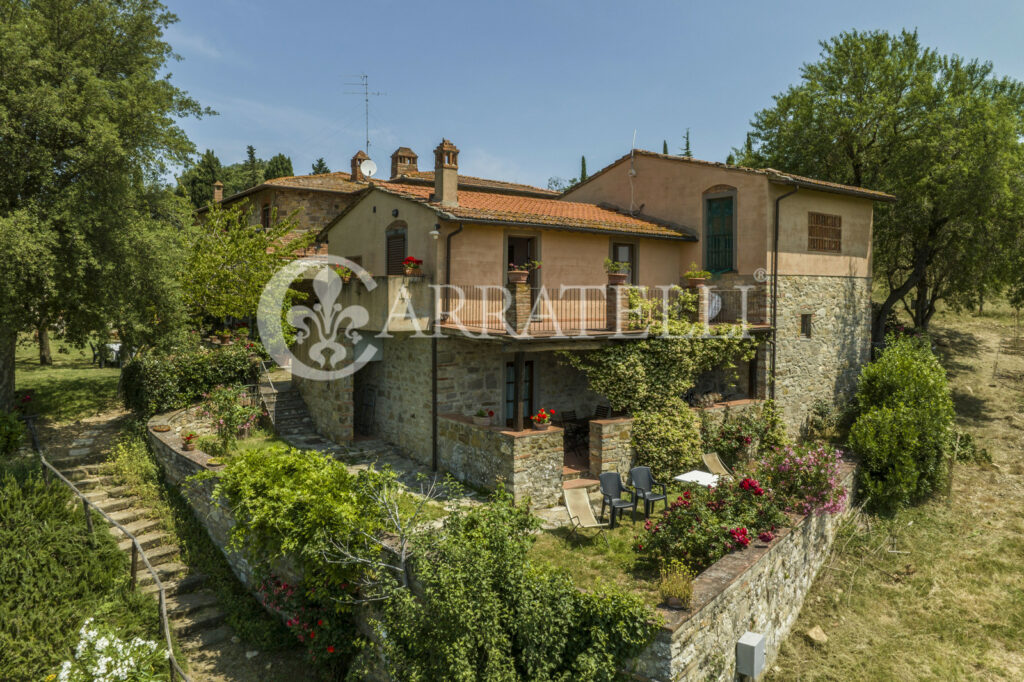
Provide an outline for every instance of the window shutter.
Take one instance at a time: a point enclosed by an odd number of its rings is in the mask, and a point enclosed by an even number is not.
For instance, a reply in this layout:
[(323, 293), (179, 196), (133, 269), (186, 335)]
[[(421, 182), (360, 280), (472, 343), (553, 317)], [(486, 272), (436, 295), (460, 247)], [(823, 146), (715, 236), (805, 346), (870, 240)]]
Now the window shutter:
[(402, 263), (406, 256), (406, 235), (403, 233), (387, 234), (386, 247), (386, 275), (404, 275), (404, 268)]
[(808, 250), (822, 252), (841, 253), (841, 216), (812, 212), (808, 213)]

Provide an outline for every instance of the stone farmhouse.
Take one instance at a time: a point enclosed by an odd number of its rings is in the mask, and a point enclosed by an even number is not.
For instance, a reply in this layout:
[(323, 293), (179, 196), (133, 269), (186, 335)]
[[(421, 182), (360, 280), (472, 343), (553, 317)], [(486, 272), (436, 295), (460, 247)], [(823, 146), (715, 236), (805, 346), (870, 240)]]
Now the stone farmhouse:
[[(357, 357), (369, 348), (373, 359), (353, 374), (327, 382), (294, 377), (319, 432), (342, 445), (365, 437), (385, 441), (416, 462), (449, 472), (470, 485), (489, 488), (500, 478), (518, 499), (528, 496), (540, 507), (558, 503), (563, 487), (596, 486), (601, 471), (627, 472), (632, 463), (629, 416), (612, 414), (604, 398), (590, 390), (585, 375), (559, 362), (558, 351), (592, 349), (643, 333), (628, 326), (627, 290), (605, 272), (605, 258), (631, 264), (625, 282), (650, 297), (686, 282), (692, 263), (713, 273), (708, 285), (699, 288), (699, 316), (710, 326), (743, 321), (758, 343), (757, 356), (730, 372), (713, 372), (703, 377), (695, 392), (735, 406), (774, 396), (792, 429), (802, 424), (813, 401), (849, 394), (870, 351), (871, 232), (874, 201), (894, 201), (890, 195), (765, 169), (753, 169), (634, 150), (563, 194), (460, 175), (456, 146), (445, 139), (434, 151), (434, 172), (418, 172), (415, 155), (406, 147), (394, 152), (390, 179), (371, 182), (357, 174), (357, 154), (350, 174), (279, 179), (249, 191), (258, 210), (314, 196), (332, 208), (311, 210), (307, 230), (320, 225), (320, 242), (331, 256), (345, 258), (372, 274), (372, 288), (356, 278), (343, 286), (338, 301), (345, 307), (359, 305), (369, 313), (351, 350)], [(542, 407), (581, 418), (573, 435), (557, 426), (542, 431), (531, 429), (528, 417)], [(511, 282), (507, 271), (540, 261), (523, 282)], [(408, 276), (402, 264), (408, 255), (423, 260), (419, 274)], [(471, 418), (479, 410), (494, 413), (487, 423)], [(315, 189), (313, 182), (336, 183), (336, 189)], [(300, 345), (294, 351), (301, 362), (310, 350)]]

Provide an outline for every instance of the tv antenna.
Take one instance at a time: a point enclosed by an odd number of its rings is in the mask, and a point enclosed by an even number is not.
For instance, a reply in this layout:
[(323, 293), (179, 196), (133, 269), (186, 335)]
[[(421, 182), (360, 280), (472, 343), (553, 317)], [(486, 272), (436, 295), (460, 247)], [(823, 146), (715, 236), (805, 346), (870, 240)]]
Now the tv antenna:
[(368, 83), (368, 74), (358, 74), (359, 82), (346, 82), (344, 85), (358, 87), (362, 90), (344, 92), (344, 94), (353, 95), (362, 95), (364, 99), (365, 111), (365, 134), (366, 138), (364, 151), (369, 155), (370, 142), (369, 133), (369, 102), (371, 96), (381, 96), (387, 93), (380, 91), (370, 91)]

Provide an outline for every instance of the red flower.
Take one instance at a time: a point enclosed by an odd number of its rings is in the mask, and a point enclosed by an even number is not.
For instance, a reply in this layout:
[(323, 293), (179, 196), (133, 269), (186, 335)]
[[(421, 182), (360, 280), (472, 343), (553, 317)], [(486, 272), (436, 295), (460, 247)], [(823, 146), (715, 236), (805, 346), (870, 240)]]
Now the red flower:
[(327, 648), (327, 652), (331, 654), (333, 654), (335, 650), (335, 648), (333, 645), (329, 645)]
[(315, 631), (310, 631), (309, 635), (310, 639), (314, 639), (316, 635)]
[(323, 625), (323, 620), (321, 619), (320, 618), (317, 622), (318, 627)]
[(488, 413), (487, 413), (489, 417), (493, 417), (494, 415), (495, 414), (493, 410), (488, 410)]
[(760, 540), (766, 543), (770, 543), (774, 538), (773, 532), (768, 531), (764, 531), (759, 534), (758, 537)]

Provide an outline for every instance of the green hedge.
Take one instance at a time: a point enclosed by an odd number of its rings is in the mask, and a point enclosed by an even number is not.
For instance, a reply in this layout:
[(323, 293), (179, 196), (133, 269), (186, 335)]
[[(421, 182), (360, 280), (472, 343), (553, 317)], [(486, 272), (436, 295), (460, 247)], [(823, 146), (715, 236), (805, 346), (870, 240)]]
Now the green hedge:
[(181, 350), (166, 354), (140, 355), (124, 368), (122, 376), (122, 393), (125, 406), (141, 417), (147, 418), (155, 414), (185, 407), (199, 401), (203, 395), (218, 385), (253, 384), (258, 379), (261, 349), (256, 344), (224, 346), (213, 349), (201, 348)]
[(878, 360), (866, 366), (862, 372), (857, 397), (858, 416), (850, 432), (850, 445), (862, 459), (859, 478), (860, 494), (870, 496), (871, 505), (880, 510), (889, 511), (925, 500), (945, 483), (949, 474), (948, 450), (954, 414), (953, 404), (945, 372), (925, 340), (908, 337), (889, 336), (886, 348)]

